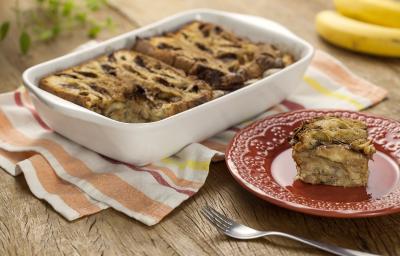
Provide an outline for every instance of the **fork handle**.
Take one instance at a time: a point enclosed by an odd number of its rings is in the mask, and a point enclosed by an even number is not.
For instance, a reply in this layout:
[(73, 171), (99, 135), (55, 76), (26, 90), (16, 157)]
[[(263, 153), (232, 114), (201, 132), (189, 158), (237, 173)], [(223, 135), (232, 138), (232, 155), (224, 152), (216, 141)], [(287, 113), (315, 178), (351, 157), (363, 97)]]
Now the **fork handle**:
[(277, 232), (274, 231), (270, 232), (266, 232), (266, 235), (274, 235), (288, 238), (319, 249), (322, 250), (329, 252), (336, 255), (345, 256), (377, 256), (377, 254), (373, 254), (344, 248), (333, 245), (323, 243), (308, 239), (296, 236), (281, 232)]

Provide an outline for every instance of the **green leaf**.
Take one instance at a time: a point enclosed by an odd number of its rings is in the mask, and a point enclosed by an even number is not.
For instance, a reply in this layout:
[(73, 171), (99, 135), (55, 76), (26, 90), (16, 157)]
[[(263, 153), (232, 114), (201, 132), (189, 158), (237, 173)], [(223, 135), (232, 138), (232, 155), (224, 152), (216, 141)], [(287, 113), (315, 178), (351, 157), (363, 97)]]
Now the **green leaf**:
[(61, 30), (60, 26), (57, 24), (50, 28), (42, 29), (38, 34), (38, 39), (41, 41), (48, 41), (55, 38), (60, 34)]
[(89, 29), (88, 33), (88, 37), (92, 38), (96, 38), (99, 33), (100, 33), (101, 29), (102, 28), (98, 25), (94, 25)]
[(10, 22), (6, 21), (7, 22), (3, 22), (0, 27), (0, 41), (2, 41), (6, 36), (9, 30), (10, 24)]
[(31, 41), (30, 37), (28, 33), (24, 31), (24, 32), (21, 33), (19, 40), (20, 45), (20, 49), (23, 54), (27, 54), (29, 50), (31, 42)]
[(58, 7), (60, 5), (61, 1), (59, 0), (48, 0), (49, 4), (50, 5), (56, 7)]
[(56, 26), (55, 24), (51, 30), (52, 32), (52, 38), (54, 38), (58, 36), (61, 31), (61, 28), (59, 24), (56, 24)]
[(50, 40), (52, 38), (53, 34), (51, 29), (47, 29), (39, 33), (38, 38), (39, 40), (44, 41)]
[(72, 0), (68, 0), (63, 4), (63, 8), (62, 12), (63, 16), (69, 16), (71, 13), (74, 7), (74, 1)]
[(102, 6), (106, 4), (106, 1), (102, 0), (86, 0), (86, 4), (87, 8), (91, 10), (92, 11), (98, 11)]
[(57, 14), (60, 6), (61, 4), (59, 0), (49, 0), (48, 3), (50, 11), (54, 14)]
[(79, 13), (75, 15), (75, 19), (79, 22), (81, 23), (85, 23), (87, 19), (86, 14), (82, 12), (83, 13)]
[(105, 26), (111, 28), (109, 27), (113, 27), (114, 24), (112, 18), (111, 17), (107, 17), (105, 22)]

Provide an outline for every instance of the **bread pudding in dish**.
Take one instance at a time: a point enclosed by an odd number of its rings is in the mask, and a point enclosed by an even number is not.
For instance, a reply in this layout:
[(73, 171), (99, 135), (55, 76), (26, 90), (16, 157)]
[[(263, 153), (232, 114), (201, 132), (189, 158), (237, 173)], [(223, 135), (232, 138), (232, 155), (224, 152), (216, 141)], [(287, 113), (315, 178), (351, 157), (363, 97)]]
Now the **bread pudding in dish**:
[(239, 37), (217, 25), (205, 22), (195, 21), (184, 26), (180, 29), (174, 32), (166, 33), (164, 35), (141, 39), (138, 39), (134, 47), (138, 51), (150, 55), (163, 61), (175, 67), (183, 70), (188, 74), (195, 75), (209, 83), (215, 89), (232, 90), (241, 86), (248, 80), (262, 77), (264, 72), (269, 69), (276, 68), (282, 68), (293, 63), (293, 56), (282, 52), (270, 44), (264, 43), (254, 43), (244, 38)]
[(45, 90), (98, 113), (116, 120), (126, 122), (142, 122), (157, 121), (208, 101), (212, 99), (212, 90), (208, 84), (194, 77), (186, 76), (183, 71), (176, 69), (153, 58), (130, 50), (119, 50), (107, 56), (103, 56), (75, 67), (64, 70), (44, 78), (40, 82), (40, 87)]
[(219, 97), (239, 88), (248, 85), (254, 79), (259, 79), (272, 73), (266, 73), (272, 69), (280, 69), (293, 63), (293, 56), (283, 53), (271, 44), (263, 43), (253, 43), (246, 39), (238, 37), (219, 26), (209, 23), (196, 21), (187, 24), (176, 31), (148, 38), (137, 38), (136, 42), (132, 49), (119, 50), (67, 69), (59, 71), (40, 80), (39, 87), (62, 98), (117, 121), (132, 123), (158, 121)]
[(362, 122), (350, 119), (333, 117), (319, 117), (306, 122), (296, 129), (291, 140), (292, 148), (292, 156), (296, 163), (297, 173), (297, 178), (307, 183), (316, 184), (323, 184), (346, 187), (365, 186), (368, 180), (368, 162), (376, 151), (372, 143), (368, 138), (368, 133), (366, 125)]

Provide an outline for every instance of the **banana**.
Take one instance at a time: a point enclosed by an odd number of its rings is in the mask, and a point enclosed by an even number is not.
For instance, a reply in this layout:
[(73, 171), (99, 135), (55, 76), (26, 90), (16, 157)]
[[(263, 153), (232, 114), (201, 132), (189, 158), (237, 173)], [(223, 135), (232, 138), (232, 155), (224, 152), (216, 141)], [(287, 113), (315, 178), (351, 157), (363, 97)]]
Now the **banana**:
[(370, 23), (391, 27), (395, 27), (400, 28), (400, 1), (388, 0), (333, 0), (337, 11), (346, 16), (352, 18)]
[(392, 57), (400, 57), (400, 29), (394, 28), (390, 28), (358, 21), (344, 16), (334, 11), (328, 11), (321, 11), (316, 17), (316, 28), (321, 37), (332, 44), (355, 51), (374, 55)]

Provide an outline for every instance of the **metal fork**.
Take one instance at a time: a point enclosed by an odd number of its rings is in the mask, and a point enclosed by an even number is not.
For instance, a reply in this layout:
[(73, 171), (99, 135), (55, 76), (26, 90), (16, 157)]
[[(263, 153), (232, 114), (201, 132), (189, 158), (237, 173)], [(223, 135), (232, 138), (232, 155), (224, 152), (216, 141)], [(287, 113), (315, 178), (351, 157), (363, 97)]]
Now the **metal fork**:
[(354, 250), (343, 248), (333, 245), (327, 244), (281, 232), (273, 231), (260, 231), (238, 223), (227, 217), (223, 215), (214, 209), (209, 206), (207, 206), (202, 209), (202, 214), (216, 227), (226, 235), (238, 239), (251, 239), (258, 238), (266, 236), (279, 236), (291, 239), (308, 245), (333, 254), (343, 256), (372, 256), (377, 254), (372, 254)]

